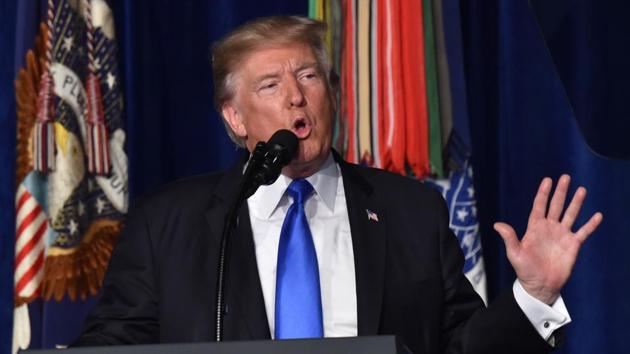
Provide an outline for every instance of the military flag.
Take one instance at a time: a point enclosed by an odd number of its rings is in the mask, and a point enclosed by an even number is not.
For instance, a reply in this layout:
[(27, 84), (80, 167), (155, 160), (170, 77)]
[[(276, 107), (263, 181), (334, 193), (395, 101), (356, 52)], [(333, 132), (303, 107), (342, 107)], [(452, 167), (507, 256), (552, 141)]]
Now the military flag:
[(432, 185), (440, 191), (447, 204), (449, 211), (450, 228), (457, 237), (463, 252), (465, 260), (463, 271), (479, 295), (487, 303), (487, 295), (486, 276), (483, 257), (477, 212), (477, 208), (473, 183), (473, 171), (471, 165), (466, 165), (450, 172), (448, 178), (440, 179), (426, 179), (425, 183)]
[(68, 345), (78, 334), (84, 318), (100, 288), (113, 246), (127, 211), (127, 157), (124, 150), (125, 136), (123, 117), (123, 100), (118, 73), (117, 52), (112, 14), (105, 0), (47, 0), (34, 46), (25, 53), (25, 61), (15, 81), (17, 121), (16, 215), (15, 270), (15, 297), (13, 349), (62, 347)]
[(481, 242), (471, 159), (472, 149), (469, 124), (470, 120), (466, 91), (466, 84), (463, 65), (464, 64), (460, 8), (458, 0), (424, 0), (432, 1), (434, 22), (436, 63), (438, 83), (438, 105), (441, 115), (441, 135), (445, 144), (444, 154), (446, 157), (445, 178), (427, 179), (427, 183), (433, 183), (442, 193), (449, 207), (451, 228), (458, 238), (465, 257), (464, 272), (475, 289), (487, 304), (487, 294), (486, 275)]
[(309, 16), (329, 23), (329, 37), (341, 43), (328, 46), (340, 52), (332, 54), (340, 74), (340, 110), (337, 123), (335, 146), (347, 160), (392, 171), (425, 181), (439, 190), (447, 202), (451, 215), (451, 228), (458, 238), (466, 259), (464, 271), (479, 294), (486, 300), (485, 275), (470, 160), (471, 153), (463, 67), (460, 17), (458, 5), (451, 1), (429, 0), (311, 0)]

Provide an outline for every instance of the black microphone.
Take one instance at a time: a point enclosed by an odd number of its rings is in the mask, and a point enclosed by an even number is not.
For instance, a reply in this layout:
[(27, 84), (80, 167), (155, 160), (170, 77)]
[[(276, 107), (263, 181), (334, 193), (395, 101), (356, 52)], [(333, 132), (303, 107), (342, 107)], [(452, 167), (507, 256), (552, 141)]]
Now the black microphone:
[(263, 161), (255, 177), (256, 182), (262, 185), (268, 185), (274, 183), (279, 176), (283, 167), (290, 163), (297, 152), (299, 142), (297, 136), (292, 132), (283, 128), (274, 133), (267, 143)]
[(297, 137), (293, 132), (283, 129), (274, 133), (267, 143), (259, 142), (252, 153), (248, 162), (247, 167), (243, 175), (242, 188), (245, 199), (254, 194), (257, 189), (262, 185), (268, 185), (274, 183), (280, 175), (283, 167), (290, 163), (297, 152), (299, 142)]
[(267, 143), (258, 142), (250, 157), (246, 168), (235, 200), (228, 211), (221, 240), (217, 273), (216, 304), (216, 341), (222, 341), (223, 333), (223, 316), (225, 308), (225, 280), (227, 276), (227, 266), (229, 258), (229, 246), (230, 236), (237, 224), (237, 214), (244, 201), (250, 196), (262, 185), (268, 185), (274, 183), (279, 176), (283, 167), (290, 163), (298, 151), (298, 138), (294, 133), (285, 129), (275, 131)]

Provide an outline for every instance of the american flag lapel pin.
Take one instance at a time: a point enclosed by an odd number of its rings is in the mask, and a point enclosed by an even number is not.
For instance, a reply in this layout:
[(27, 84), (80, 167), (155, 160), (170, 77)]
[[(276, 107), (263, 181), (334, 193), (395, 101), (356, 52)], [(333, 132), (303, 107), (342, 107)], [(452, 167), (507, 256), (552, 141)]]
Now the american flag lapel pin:
[(366, 209), (367, 216), (368, 220), (377, 222), (379, 221), (378, 216), (376, 213), (368, 209)]

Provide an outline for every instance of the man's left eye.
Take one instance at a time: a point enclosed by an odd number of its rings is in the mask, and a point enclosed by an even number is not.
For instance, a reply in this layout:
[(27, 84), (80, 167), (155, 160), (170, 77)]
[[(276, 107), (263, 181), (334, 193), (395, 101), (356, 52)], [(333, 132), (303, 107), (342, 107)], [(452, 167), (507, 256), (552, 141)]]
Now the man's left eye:
[(307, 79), (307, 80), (316, 78), (317, 75), (314, 73), (306, 73), (302, 75), (302, 79)]

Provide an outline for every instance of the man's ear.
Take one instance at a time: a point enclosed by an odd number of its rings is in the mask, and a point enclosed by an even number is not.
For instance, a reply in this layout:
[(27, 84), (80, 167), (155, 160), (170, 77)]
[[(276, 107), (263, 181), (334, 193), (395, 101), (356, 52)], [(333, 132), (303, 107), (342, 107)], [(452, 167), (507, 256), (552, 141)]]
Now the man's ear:
[(229, 101), (224, 103), (221, 109), (223, 117), (226, 121), (236, 136), (243, 139), (247, 138), (247, 133), (244, 125), (242, 116), (235, 106), (233, 102)]

